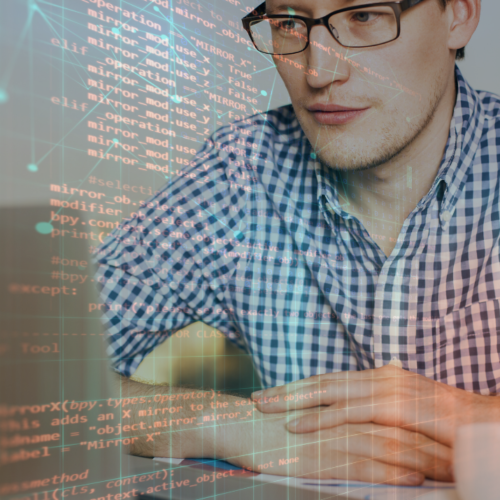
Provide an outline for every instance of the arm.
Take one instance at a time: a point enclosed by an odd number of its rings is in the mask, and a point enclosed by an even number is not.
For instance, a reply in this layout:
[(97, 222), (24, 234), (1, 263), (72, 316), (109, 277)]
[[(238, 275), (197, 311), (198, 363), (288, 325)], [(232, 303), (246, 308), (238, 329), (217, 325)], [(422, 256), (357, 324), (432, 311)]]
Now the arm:
[(204, 391), (164, 386), (151, 386), (120, 377), (121, 396), (118, 400), (122, 409), (123, 435), (134, 438), (131, 452), (143, 456), (163, 456), (179, 458), (200, 457), (223, 459), (246, 469), (270, 474), (308, 478), (329, 478), (413, 485), (421, 483), (425, 476), (449, 481), (450, 450), (421, 435), (409, 431), (370, 424), (345, 426), (304, 434), (291, 434), (285, 429), (289, 419), (317, 411), (313, 409), (283, 413), (266, 414), (259, 411), (250, 400), (230, 395)]
[(119, 391), (120, 406), (123, 411), (123, 427), (128, 424), (130, 432), (126, 437), (136, 437), (131, 446), (131, 454), (150, 457), (159, 456), (182, 458), (195, 457), (224, 458), (227, 454), (223, 448), (215, 449), (215, 437), (222, 432), (222, 422), (236, 422), (245, 407), (253, 411), (254, 407), (248, 400), (227, 394), (217, 394), (213, 391), (190, 389), (180, 387), (154, 386), (134, 381), (116, 374)]
[[(383, 367), (372, 370), (332, 373), (315, 376), (280, 387), (253, 394), (259, 409), (264, 412), (285, 412), (291, 409), (295, 410), (316, 407), (320, 411), (288, 423), (288, 431), (296, 433), (306, 433), (351, 423), (374, 423), (380, 425), (398, 427), (422, 434), (448, 447), (453, 447), (457, 427), (465, 424), (481, 422), (500, 422), (500, 399), (494, 396), (480, 395), (450, 386), (388, 364)], [(273, 401), (268, 403), (270, 397)]]
[[(316, 407), (278, 414), (262, 412), (247, 400), (227, 395), (205, 396), (198, 391), (182, 388), (152, 387), (125, 379), (120, 382), (120, 398), (114, 401), (121, 405), (123, 434), (134, 438), (133, 453), (153, 456), (222, 458), (236, 465), (265, 473), (313, 478), (333, 478), (404, 484), (419, 484), (425, 476), (445, 480), (451, 450), (414, 432), (374, 424), (344, 425), (305, 434), (291, 434), (285, 426), (290, 418), (317, 412)], [(99, 271), (96, 280), (102, 285), (101, 298), (104, 308), (110, 351), (116, 371), (129, 377), (149, 352), (172, 333), (196, 321), (201, 321), (234, 334), (238, 333), (232, 317), (215, 294), (216, 280), (225, 275), (230, 276), (229, 260), (220, 258), (220, 252), (211, 252), (215, 240), (206, 236), (228, 227), (238, 227), (237, 217), (222, 227), (218, 221), (231, 215), (223, 204), (209, 205), (215, 194), (211, 187), (204, 192), (206, 210), (189, 194), (197, 181), (185, 178), (185, 185), (175, 187), (185, 195), (176, 201), (166, 191), (158, 194), (137, 217), (112, 233), (99, 253)], [(210, 185), (226, 189), (225, 166), (210, 171)], [(227, 235), (232, 244), (239, 243), (242, 233)], [(231, 186), (237, 196), (243, 196), (244, 190)], [(184, 279), (176, 280), (181, 267)], [(214, 174), (220, 175), (221, 182), (216, 182)], [(221, 200), (227, 199), (227, 194), (221, 194)]]

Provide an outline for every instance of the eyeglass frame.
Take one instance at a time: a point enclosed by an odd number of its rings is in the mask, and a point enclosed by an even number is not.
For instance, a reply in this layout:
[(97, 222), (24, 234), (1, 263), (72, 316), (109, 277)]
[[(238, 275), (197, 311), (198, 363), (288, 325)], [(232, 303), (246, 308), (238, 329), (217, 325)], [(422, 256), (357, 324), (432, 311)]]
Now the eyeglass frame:
[[(400, 17), (403, 12), (423, 2), (425, 0), (401, 0), (397, 2), (372, 3), (354, 6), (334, 11), (320, 18), (315, 19), (303, 16), (280, 14), (275, 14), (267, 15), (265, 11), (266, 3), (265, 1), (241, 19), (243, 27), (248, 34), (256, 50), (262, 53), (270, 55), (290, 55), (300, 53), (307, 49), (310, 43), (310, 34), (312, 27), (319, 25), (325, 26), (337, 43), (343, 47), (351, 48), (342, 44), (335, 36), (329, 26), (328, 21), (333, 15), (344, 12), (375, 6), (388, 6), (392, 8), (395, 14), (397, 21), (397, 33), (396, 37), (388, 41), (373, 45), (351, 47), (354, 48), (363, 48), (376, 47), (390, 43), (399, 38), (401, 31)], [(275, 19), (278, 18), (290, 18), (302, 20), (307, 28), (307, 43), (304, 48), (299, 51), (285, 54), (276, 54), (259, 50), (252, 36), (251, 31), (250, 22), (259, 19)]]

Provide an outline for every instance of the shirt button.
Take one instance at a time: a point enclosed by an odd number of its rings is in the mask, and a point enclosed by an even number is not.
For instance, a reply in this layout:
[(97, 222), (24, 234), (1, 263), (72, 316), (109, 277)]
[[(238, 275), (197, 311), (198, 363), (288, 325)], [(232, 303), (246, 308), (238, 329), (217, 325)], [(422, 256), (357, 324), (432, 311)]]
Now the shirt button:
[(442, 218), (444, 222), (449, 222), (451, 219), (451, 213), (448, 211), (444, 211), (442, 215)]

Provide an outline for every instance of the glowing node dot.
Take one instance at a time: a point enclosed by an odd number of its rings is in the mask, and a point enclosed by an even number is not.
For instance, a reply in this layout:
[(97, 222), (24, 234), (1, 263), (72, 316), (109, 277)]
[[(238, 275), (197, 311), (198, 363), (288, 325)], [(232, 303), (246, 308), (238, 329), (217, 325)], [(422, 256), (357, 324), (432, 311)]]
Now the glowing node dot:
[(179, 103), (181, 102), (181, 98), (177, 95), (174, 95), (171, 97), (172, 99), (175, 103)]
[(167, 37), (164, 33), (162, 36), (161, 34), (161, 39), (166, 40), (167, 38)]
[(35, 227), (36, 231), (40, 233), (41, 234), (49, 234), (52, 232), (53, 228), (53, 227), (50, 223), (44, 222), (38, 222)]
[(289, 7), (287, 8), (289, 15), (295, 15), (295, 10), (293, 8)]
[(316, 153), (312, 152), (310, 155), (310, 156), (312, 159), (316, 159)]
[(27, 167), (28, 171), (33, 172), (37, 172), (38, 170), (38, 166), (35, 164), (29, 164)]
[(158, 12), (160, 11), (158, 10), (160, 10), (158, 6), (154, 6), (153, 9), (154, 10)]
[(120, 141), (116, 138), (114, 138), (113, 141), (114, 143), (118, 143)]
[(263, 89), (260, 93), (262, 94), (260, 95), (267, 96), (267, 92), (264, 90)]
[(239, 240), (243, 239), (243, 233), (240, 233), (242, 232), (237, 230), (233, 233), (236, 239), (237, 238)]
[(406, 120), (408, 123), (412, 120), (411, 119), (410, 117), (407, 117)]
[(5, 90), (1, 89), (0, 90), (0, 104), (3, 103), (5, 103), (8, 99), (9, 98), (8, 94)]
[(252, 48), (247, 46), (247, 50), (252, 50), (250, 49)]
[(115, 27), (114, 29), (113, 27), (111, 31), (116, 34), (119, 34), (120, 32), (120, 30), (119, 29)]

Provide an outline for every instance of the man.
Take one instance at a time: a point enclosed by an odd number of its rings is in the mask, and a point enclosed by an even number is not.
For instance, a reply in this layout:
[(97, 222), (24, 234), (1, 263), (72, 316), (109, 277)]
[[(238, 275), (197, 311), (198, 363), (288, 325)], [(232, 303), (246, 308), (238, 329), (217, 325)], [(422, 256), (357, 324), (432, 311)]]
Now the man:
[[(457, 54), (468, 42), (479, 22), (480, 0), (414, 0), (357, 8), (366, 2), (347, 0), (296, 0), (291, 4), (270, 0), (255, 11), (243, 22), (258, 50), (271, 54), (293, 104), (220, 128), (195, 157), (185, 175), (170, 183), (109, 237), (98, 253), (110, 344), (116, 371), (122, 375), (122, 396), (138, 398), (132, 416), (139, 442), (132, 452), (146, 456), (215, 457), (265, 473), (419, 485), (426, 477), (450, 481), (455, 427), (469, 421), (500, 420), (498, 399), (493, 397), (500, 383), (500, 348), (497, 334), (500, 320), (499, 182), (500, 102), (494, 95), (472, 91), (453, 62)], [(179, 388), (146, 386), (128, 379), (145, 356), (172, 333), (198, 320), (214, 327), (251, 354), (267, 392), (254, 395), (254, 402), (228, 395), (217, 395)], [(143, 429), (165, 426), (154, 439)], [(163, 419), (174, 410), (177, 419)]]

